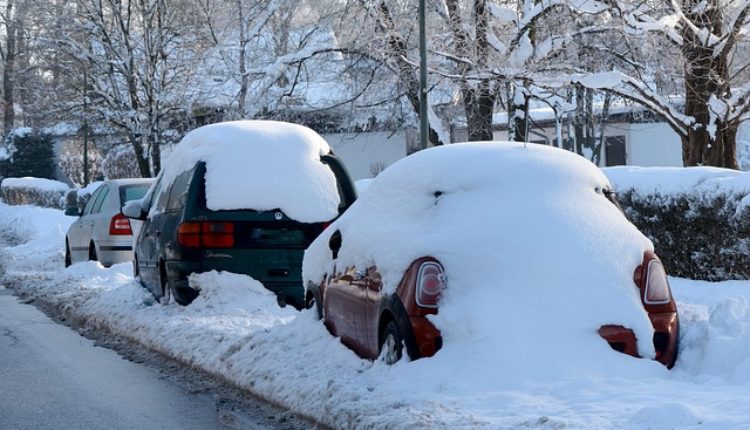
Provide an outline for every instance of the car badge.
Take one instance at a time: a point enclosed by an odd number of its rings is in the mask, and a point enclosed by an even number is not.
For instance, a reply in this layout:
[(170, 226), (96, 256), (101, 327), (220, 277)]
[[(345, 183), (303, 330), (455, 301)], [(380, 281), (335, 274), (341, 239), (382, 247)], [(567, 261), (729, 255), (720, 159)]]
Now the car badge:
[(277, 220), (281, 220), (283, 218), (283, 214), (280, 212), (275, 212), (274, 217)]

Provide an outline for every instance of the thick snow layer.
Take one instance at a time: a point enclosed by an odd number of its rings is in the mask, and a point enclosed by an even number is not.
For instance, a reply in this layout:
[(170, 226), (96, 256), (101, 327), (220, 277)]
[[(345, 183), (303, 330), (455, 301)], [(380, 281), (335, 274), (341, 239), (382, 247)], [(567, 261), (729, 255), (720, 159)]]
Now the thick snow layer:
[(50, 179), (30, 177), (24, 177), (22, 178), (6, 178), (2, 180), (1, 185), (4, 188), (29, 188), (43, 191), (60, 192), (66, 192), (70, 187), (66, 184), (62, 182)]
[(713, 167), (652, 167), (618, 166), (602, 169), (613, 185), (616, 191), (623, 192), (631, 189), (642, 195), (652, 195), (675, 196), (687, 194), (708, 195), (722, 194), (727, 195), (738, 193), (744, 195), (750, 193), (750, 175), (739, 171)]
[[(408, 370), (429, 382), (429, 374), (441, 369), (451, 369), (448, 374), (467, 379), (479, 368), (485, 369), (475, 388), (491, 389), (521, 381), (575, 378), (581, 374), (660, 375), (666, 372), (657, 362), (621, 359), (596, 332), (602, 325), (613, 324), (632, 328), (637, 335), (641, 356), (653, 357), (653, 331), (632, 279), (635, 268), (642, 262), (644, 251), (653, 249), (651, 242), (640, 233), (601, 192), (611, 186), (600, 170), (582, 157), (549, 146), (494, 142), (450, 145), (418, 152), (390, 166), (372, 181), (367, 191), (307, 249), (303, 265), (304, 282), (318, 282), (334, 268), (327, 241), (337, 229), (342, 233), (342, 245), (336, 265), (339, 269), (354, 266), (362, 270), (375, 265), (383, 277), (385, 292), (394, 291), (407, 267), (419, 257), (435, 256), (444, 266), (449, 285), (433, 321), (443, 334), (444, 347), (435, 357)], [(448, 381), (433, 377), (430, 389), (436, 390)], [(464, 366), (466, 360), (476, 364), (471, 367)]]
[[(466, 370), (454, 375), (455, 366), (437, 366), (434, 358), (392, 365), (361, 360), (328, 333), (311, 311), (298, 312), (277, 307), (275, 298), (249, 277), (219, 273), (206, 273), (190, 279), (202, 289), (201, 295), (192, 306), (160, 305), (131, 277), (131, 265), (123, 264), (106, 269), (94, 262), (80, 263), (63, 270), (63, 235), (72, 219), (57, 210), (0, 204), (0, 276), (3, 284), (64, 310), (68, 315), (87, 322), (89, 327), (105, 329), (156, 349), (196, 367), (224, 377), (262, 397), (335, 428), (464, 428), (468, 429), (535, 428), (539, 429), (666, 428), (738, 429), (750, 428), (750, 306), (750, 282), (710, 283), (670, 279), (682, 315), (682, 353), (673, 371), (655, 370), (652, 363), (613, 353), (607, 360), (619, 360), (610, 374), (586, 373), (583, 365), (600, 358), (600, 351), (580, 365), (581, 373), (574, 379), (531, 381), (524, 385), (488, 384), (484, 380), (502, 364), (502, 354), (514, 347), (510, 340), (497, 348), (498, 362), (490, 366), (468, 360), (475, 350), (488, 347), (486, 343), (471, 344), (459, 360)], [(627, 378), (618, 375), (618, 368), (639, 361), (643, 372), (631, 372)], [(544, 320), (553, 328), (560, 323), (551, 315)], [(557, 372), (553, 366), (538, 371), (552, 375)]]
[(292, 218), (302, 222), (322, 222), (334, 218), (338, 212), (339, 198), (335, 177), (332, 171), (320, 161), (320, 156), (330, 153), (330, 148), (324, 139), (310, 129), (300, 125), (271, 121), (238, 121), (203, 126), (187, 134), (171, 153), (164, 168), (162, 181), (170, 185), (180, 173), (193, 168), (198, 161), (206, 161), (206, 195), (207, 207), (212, 210), (252, 209), (261, 211), (279, 209)]

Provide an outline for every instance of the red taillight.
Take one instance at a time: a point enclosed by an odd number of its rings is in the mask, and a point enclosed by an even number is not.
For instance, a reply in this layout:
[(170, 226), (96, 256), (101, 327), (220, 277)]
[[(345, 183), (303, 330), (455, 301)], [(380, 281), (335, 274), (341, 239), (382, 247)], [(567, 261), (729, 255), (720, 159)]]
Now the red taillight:
[(111, 218), (109, 230), (109, 235), (132, 235), (132, 231), (130, 223), (128, 218), (122, 214), (118, 213)]
[(203, 222), (201, 231), (202, 233), (202, 244), (204, 247), (215, 248), (230, 248), (234, 246), (234, 224), (230, 222)]
[(187, 247), (227, 248), (234, 247), (234, 224), (230, 222), (186, 222), (179, 225), (177, 235), (177, 240), (180, 245)]
[(177, 233), (177, 240), (180, 245), (186, 247), (200, 247), (200, 238), (201, 224), (198, 222), (186, 222), (179, 225)]
[(436, 308), (442, 292), (446, 286), (445, 281), (445, 277), (442, 266), (435, 262), (425, 262), (420, 266), (417, 278), (416, 293), (416, 301), (419, 306), (429, 308)]
[(643, 296), (644, 303), (650, 305), (660, 305), (669, 303), (671, 299), (670, 291), (666, 274), (662, 264), (658, 259), (654, 258), (647, 262), (647, 271)]

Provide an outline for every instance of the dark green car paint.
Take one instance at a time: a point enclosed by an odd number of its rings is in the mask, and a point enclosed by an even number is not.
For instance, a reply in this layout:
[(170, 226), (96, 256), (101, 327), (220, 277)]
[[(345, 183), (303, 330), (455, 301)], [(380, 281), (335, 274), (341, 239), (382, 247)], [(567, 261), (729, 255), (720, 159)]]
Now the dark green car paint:
[[(206, 208), (205, 183), (206, 164), (200, 161), (193, 169), (178, 176), (168, 190), (162, 191), (160, 179), (144, 199), (146, 212), (155, 204), (154, 214), (144, 221), (135, 247), (136, 269), (143, 284), (159, 299), (165, 294), (165, 288), (169, 287), (172, 295), (179, 304), (188, 304), (198, 295), (188, 284), (187, 278), (191, 273), (215, 270), (249, 275), (277, 294), (280, 303), (288, 303), (300, 308), (304, 305), (301, 269), (304, 250), (324, 229), (324, 223), (303, 223), (290, 219), (281, 211), (230, 210), (212, 211)], [(180, 223), (192, 221), (228, 221), (234, 224), (235, 246), (231, 248), (189, 248), (177, 243), (177, 230)], [(342, 163), (333, 154), (321, 156), (321, 161), (331, 169), (336, 178), (340, 197), (339, 216), (357, 199), (354, 183)]]

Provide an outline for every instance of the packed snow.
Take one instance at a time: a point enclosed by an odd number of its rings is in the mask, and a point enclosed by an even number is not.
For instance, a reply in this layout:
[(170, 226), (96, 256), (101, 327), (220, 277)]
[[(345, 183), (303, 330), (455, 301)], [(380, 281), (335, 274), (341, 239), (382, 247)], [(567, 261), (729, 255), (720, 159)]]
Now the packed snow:
[[(219, 375), (264, 398), (336, 428), (538, 428), (542, 429), (661, 428), (744, 429), (750, 426), (750, 281), (711, 283), (671, 278), (670, 282), (679, 307), (681, 322), (681, 354), (672, 372), (648, 360), (639, 360), (596, 346), (575, 366), (579, 372), (573, 377), (564, 377), (571, 368), (530, 368), (537, 362), (531, 356), (525, 373), (539, 372), (543, 376), (526, 381), (503, 381), (493, 375), (503, 372), (504, 354), (516, 348), (510, 339), (494, 345), (486, 341), (463, 344), (465, 351), (441, 351), (433, 358), (390, 365), (360, 359), (332, 336), (310, 311), (299, 312), (278, 306), (274, 297), (248, 276), (212, 272), (193, 276), (190, 281), (201, 288), (201, 294), (192, 306), (160, 305), (133, 278), (131, 265), (123, 264), (107, 269), (94, 262), (80, 263), (63, 270), (64, 232), (74, 219), (57, 210), (26, 206), (0, 205), (0, 258), (2, 283), (21, 293), (53, 305), (93, 328), (105, 329), (162, 352), (195, 367)], [(541, 248), (533, 263), (512, 269), (520, 274), (541, 269), (561, 256), (546, 256)], [(498, 361), (477, 363), (467, 360), (483, 349), (495, 351)], [(550, 328), (566, 327), (566, 322), (544, 317)], [(594, 360), (604, 360), (613, 365), (610, 373)], [(498, 301), (492, 310), (493, 314), (510, 306)], [(449, 278), (449, 288), (459, 290), (458, 278)], [(470, 222), (484, 219), (485, 213), (475, 213)], [(590, 267), (594, 263), (580, 260), (577, 267)], [(438, 204), (451, 204), (448, 192)], [(471, 338), (476, 327), (463, 328)], [(593, 346), (570, 343), (571, 348)], [(452, 374), (460, 366), (466, 367), (460, 373)]]
[[(330, 220), (337, 215), (340, 201), (335, 177), (332, 171), (319, 160), (321, 156), (329, 153), (330, 149), (325, 140), (309, 128), (294, 124), (272, 121), (237, 121), (207, 125), (194, 130), (187, 134), (171, 153), (162, 173), (163, 191), (182, 172), (192, 169), (198, 161), (206, 162), (206, 207), (211, 210), (253, 209), (261, 211), (279, 209), (292, 219), (303, 222), (321, 222)], [(240, 184), (241, 192), (227, 184)]]

